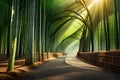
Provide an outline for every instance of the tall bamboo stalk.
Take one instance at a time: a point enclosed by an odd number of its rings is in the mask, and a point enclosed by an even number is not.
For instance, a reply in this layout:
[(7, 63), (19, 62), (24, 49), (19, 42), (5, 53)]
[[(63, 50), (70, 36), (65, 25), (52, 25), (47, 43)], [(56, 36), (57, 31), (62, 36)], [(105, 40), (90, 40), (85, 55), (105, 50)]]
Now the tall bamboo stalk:
[(9, 5), (8, 14), (9, 18), (8, 16), (9, 23), (7, 33), (7, 58), (9, 58), (10, 50), (10, 27), (11, 21), (10, 23), (11, 19), (11, 14), (12, 10), (11, 12), (12, 7), (11, 9), (12, 4), (12, 0), (9, 2), (8, 0), (8, 7)]
[[(19, 17), (18, 19), (19, 11), (19, 1), (20, 0), (16, 1), (13, 0), (12, 3), (12, 8), (11, 19), (11, 23), (10, 36), (11, 36), (10, 41), (11, 45), (10, 43), (11, 50), (8, 62), (8, 66), (7, 70), (10, 71), (12, 71), (14, 68), (15, 57), (17, 45), (18, 31), (18, 23)], [(15, 32), (14, 34), (12, 30), (13, 30), (14, 27), (15, 29), (14, 28)]]
[(104, 0), (103, 5), (103, 13), (104, 17), (103, 15), (104, 21), (104, 29), (105, 33), (106, 45), (106, 50), (110, 50), (110, 42), (109, 29), (109, 23), (108, 18), (108, 14), (107, 10), (108, 12), (107, 6), (108, 8), (107, 4), (107, 0)]
[(118, 24), (119, 26), (118, 21), (118, 8), (119, 10), (118, 6), (117, 2), (118, 4), (118, 0), (114, 0), (114, 6), (115, 12), (114, 10), (115, 17), (114, 21), (115, 19), (114, 23), (115, 27), (115, 48), (118, 49), (119, 49), (119, 31)]

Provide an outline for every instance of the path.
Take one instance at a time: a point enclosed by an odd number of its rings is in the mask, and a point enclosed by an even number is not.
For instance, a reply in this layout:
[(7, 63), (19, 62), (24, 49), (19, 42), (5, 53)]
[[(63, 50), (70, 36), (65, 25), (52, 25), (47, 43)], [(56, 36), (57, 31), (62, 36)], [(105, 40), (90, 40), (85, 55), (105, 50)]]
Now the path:
[[(22, 78), (19, 80), (120, 80), (120, 77), (117, 75), (113, 73), (108, 71), (104, 71), (101, 69), (91, 65), (85, 63), (81, 61), (81, 62), (79, 61), (79, 66), (77, 67), (70, 65), (65, 63), (65, 57), (61, 57), (63, 58), (59, 58), (55, 60), (48, 62), (40, 66), (39, 67), (37, 70), (29, 72), (30, 73), (26, 73), (21, 75), (23, 77), (19, 77)], [(71, 65), (71, 61), (73, 65), (74, 61), (72, 62), (69, 58), (68, 61)], [(81, 63), (82, 65), (81, 67), (80, 65)], [(75, 61), (75, 58), (74, 59)]]

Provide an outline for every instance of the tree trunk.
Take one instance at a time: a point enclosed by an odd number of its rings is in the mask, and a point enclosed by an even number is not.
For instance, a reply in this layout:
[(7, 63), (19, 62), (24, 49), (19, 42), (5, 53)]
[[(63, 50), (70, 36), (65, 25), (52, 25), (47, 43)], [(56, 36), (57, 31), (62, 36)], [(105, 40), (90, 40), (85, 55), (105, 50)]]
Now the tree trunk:
[(115, 9), (114, 7), (115, 11), (114, 12), (115, 16), (114, 21), (115, 19), (114, 23), (115, 25), (115, 48), (118, 49), (119, 49), (119, 34), (118, 21), (118, 4), (117, 6), (118, 1), (116, 0), (114, 0), (114, 5)]
[[(10, 31), (12, 34), (10, 34), (11, 38), (10, 40), (11, 40), (11, 44), (10, 47), (11, 47), (11, 52), (10, 52), (9, 60), (8, 60), (8, 68), (7, 69), (8, 71), (12, 71), (14, 69), (15, 55), (16, 54), (16, 48), (17, 48), (17, 38), (18, 38), (18, 21), (19, 19), (18, 18), (19, 18), (19, 15), (18, 15), (19, 14), (19, 0), (15, 1), (14, 0), (12, 2), (11, 28)], [(15, 33), (12, 33), (12, 29), (15, 28), (14, 30), (15, 30)], [(15, 17), (13, 18), (13, 17)], [(14, 34), (12, 35), (12, 34)]]

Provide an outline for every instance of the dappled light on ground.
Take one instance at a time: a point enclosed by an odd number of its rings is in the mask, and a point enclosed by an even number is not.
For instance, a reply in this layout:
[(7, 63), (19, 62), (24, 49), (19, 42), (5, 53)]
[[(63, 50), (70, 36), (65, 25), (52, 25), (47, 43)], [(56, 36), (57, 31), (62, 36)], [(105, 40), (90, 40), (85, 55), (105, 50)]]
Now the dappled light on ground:
[(90, 64), (88, 64), (81, 60), (73, 56), (74, 57), (67, 57), (65, 61), (67, 64), (80, 68), (92, 70), (99, 70), (97, 71), (101, 70), (101, 68)]
[[(18, 77), (21, 78), (23, 80), (29, 80), (27, 79), (36, 80), (119, 80), (120, 78), (117, 74), (109, 72), (110, 71), (105, 71), (101, 69), (95, 68), (95, 66), (92, 66), (86, 63), (82, 62), (81, 61), (80, 59), (79, 62), (83, 64), (82, 65), (81, 67), (79, 63), (75, 63), (79, 65), (79, 67), (76, 67), (72, 65), (68, 64), (65, 63), (65, 57), (61, 57), (61, 58), (56, 59), (41, 65), (42, 66), (38, 66), (36, 70), (32, 70), (31, 72), (28, 72), (24, 74), (22, 74)], [(77, 62), (75, 61), (78, 61), (74, 59), (70, 61)]]
[[(6, 55), (0, 55), (0, 72), (6, 72), (7, 71), (8, 61), (6, 57)], [(25, 59), (23, 58), (21, 59), (19, 59), (15, 61), (15, 65), (14, 69), (16, 69), (23, 66), (24, 64), (25, 66)]]
[[(61, 57), (66, 54), (60, 53), (52, 53), (48, 55), (48, 59), (46, 55), (44, 61), (45, 62), (36, 62), (32, 65), (25, 65), (25, 59), (23, 58), (24, 59), (19, 59), (15, 61), (15, 67), (14, 68), (15, 70), (11, 72), (5, 72), (7, 71), (7, 67), (8, 63), (6, 62), (8, 62), (6, 56), (5, 55), (1, 55), (0, 58), (0, 80), (8, 80), (8, 79), (12, 80), (16, 80), (19, 79), (15, 77), (19, 77), (21, 74), (29, 72), (33, 72), (37, 70), (38, 70), (39, 66), (42, 65), (42, 64), (55, 59), (59, 57)], [(60, 68), (59, 66), (58, 68)]]

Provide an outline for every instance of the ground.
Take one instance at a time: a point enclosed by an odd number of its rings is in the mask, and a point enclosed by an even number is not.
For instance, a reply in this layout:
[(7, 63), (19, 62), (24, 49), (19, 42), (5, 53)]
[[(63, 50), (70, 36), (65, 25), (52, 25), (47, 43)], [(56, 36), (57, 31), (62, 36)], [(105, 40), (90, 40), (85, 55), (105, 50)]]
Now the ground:
[(45, 55), (45, 59), (44, 62), (35, 62), (35, 64), (27, 66), (25, 64), (25, 59), (24, 58), (20, 58), (16, 60), (15, 59), (15, 64), (14, 68), (15, 70), (11, 72), (7, 72), (7, 70), (8, 60), (6, 55), (0, 55), (0, 80), (11, 80), (9, 79), (14, 80), (16, 79), (12, 76), (16, 76), (19, 75), (19, 74), (24, 72), (28, 72), (37, 68), (37, 66), (39, 66), (43, 63), (47, 63), (45, 62), (58, 58), (56, 57), (60, 57), (64, 55), (61, 53), (55, 53), (51, 55), (50, 54), (48, 60), (46, 56)]
[(78, 59), (74, 57), (61, 57), (54, 60), (50, 61), (49, 61), (40, 65), (32, 66), (30, 67), (32, 68), (26, 69), (30, 71), (26, 71), (22, 69), (21, 68), (21, 73), (12, 73), (11, 76), (12, 78), (9, 77), (8, 79), (3, 79), (6, 80), (11, 80), (9, 79), (14, 80), (120, 80), (120, 78), (118, 74), (105, 70), (99, 67), (94, 66), (86, 63), (81, 60)]

